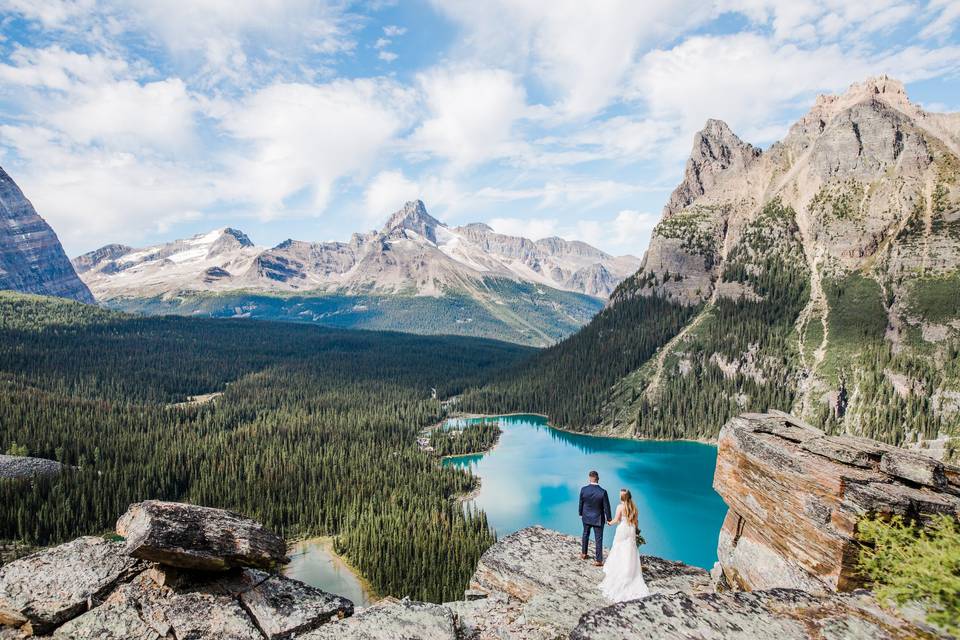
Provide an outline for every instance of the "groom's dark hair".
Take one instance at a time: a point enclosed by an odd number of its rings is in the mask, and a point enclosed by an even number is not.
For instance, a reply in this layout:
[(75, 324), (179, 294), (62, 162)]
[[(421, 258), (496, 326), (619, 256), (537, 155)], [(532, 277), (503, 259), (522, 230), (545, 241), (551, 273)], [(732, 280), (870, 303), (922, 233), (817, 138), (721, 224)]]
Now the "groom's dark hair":
[(588, 474), (589, 478), (594, 481), (598, 481), (599, 479), (599, 475), (597, 471), (593, 470), (591, 470)]

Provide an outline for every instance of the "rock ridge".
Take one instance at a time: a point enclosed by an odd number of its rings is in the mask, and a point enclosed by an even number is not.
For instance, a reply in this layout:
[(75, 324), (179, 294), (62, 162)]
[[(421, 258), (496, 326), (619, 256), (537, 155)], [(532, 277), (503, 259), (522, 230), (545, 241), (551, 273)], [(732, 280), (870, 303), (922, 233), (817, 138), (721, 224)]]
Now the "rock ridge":
[(856, 536), (858, 522), (862, 517), (899, 515), (922, 520), (932, 514), (947, 513), (960, 517), (960, 468), (949, 466), (929, 457), (864, 438), (830, 436), (795, 417), (779, 412), (764, 414), (745, 414), (730, 420), (720, 431), (714, 487), (729, 507), (718, 541), (719, 564), (726, 582), (743, 589), (797, 588), (812, 592), (848, 591), (863, 585), (855, 569), (859, 546)]

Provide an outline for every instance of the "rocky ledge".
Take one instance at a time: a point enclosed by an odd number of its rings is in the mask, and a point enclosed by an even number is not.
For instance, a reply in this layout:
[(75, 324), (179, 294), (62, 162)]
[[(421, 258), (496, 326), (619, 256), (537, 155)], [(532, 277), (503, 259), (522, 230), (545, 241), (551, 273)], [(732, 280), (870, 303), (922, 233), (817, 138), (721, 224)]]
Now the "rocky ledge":
[(948, 513), (960, 516), (960, 470), (925, 456), (864, 438), (830, 436), (785, 413), (747, 414), (731, 419), (720, 432), (714, 487), (729, 507), (719, 538), (718, 555), (723, 577), (731, 585), (744, 590), (796, 588), (812, 592), (847, 591), (862, 586), (855, 569), (859, 546), (856, 540), (857, 523), (864, 515), (901, 515), (923, 519), (931, 514)]
[(597, 588), (603, 572), (580, 558), (579, 539), (540, 527), (526, 528), (503, 538), (482, 555), (463, 601), (435, 604), (387, 599), (356, 613), (351, 601), (277, 574), (276, 567), (286, 561), (284, 541), (257, 522), (224, 510), (151, 501), (134, 505), (117, 523), (125, 542), (86, 537), (0, 566), (0, 640), (39, 634), (67, 638), (194, 640), (530, 640), (652, 638), (707, 640), (724, 638), (789, 640), (857, 638), (922, 639), (943, 637), (937, 631), (878, 604), (867, 591), (837, 592), (856, 587), (854, 533), (859, 516), (870, 513), (923, 515), (938, 512), (958, 513), (960, 490), (958, 470), (929, 459), (863, 439), (830, 437), (785, 414), (747, 415), (731, 420), (721, 432), (715, 486), (731, 507), (718, 546), (720, 561), (712, 579), (705, 570), (650, 556), (641, 557), (651, 597), (623, 603), (607, 602)]

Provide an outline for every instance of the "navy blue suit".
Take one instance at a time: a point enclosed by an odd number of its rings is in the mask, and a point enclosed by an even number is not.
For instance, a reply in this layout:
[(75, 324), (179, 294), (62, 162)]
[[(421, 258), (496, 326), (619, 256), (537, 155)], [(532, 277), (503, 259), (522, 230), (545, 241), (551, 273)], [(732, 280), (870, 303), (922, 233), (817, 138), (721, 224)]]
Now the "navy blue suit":
[(598, 484), (588, 484), (581, 489), (579, 503), (579, 513), (583, 523), (582, 552), (585, 556), (588, 551), (588, 545), (591, 529), (593, 530), (596, 549), (595, 558), (597, 562), (602, 562), (603, 534), (603, 526), (612, 518), (608, 493)]

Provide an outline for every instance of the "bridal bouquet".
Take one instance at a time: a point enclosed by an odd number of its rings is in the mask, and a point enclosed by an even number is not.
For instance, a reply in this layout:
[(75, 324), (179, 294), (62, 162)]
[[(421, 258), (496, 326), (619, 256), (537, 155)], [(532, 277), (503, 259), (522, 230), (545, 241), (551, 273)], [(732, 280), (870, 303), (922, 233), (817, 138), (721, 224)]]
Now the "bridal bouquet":
[(646, 544), (646, 541), (639, 527), (636, 527), (635, 534), (636, 544), (638, 547)]

